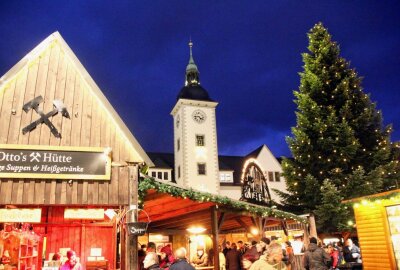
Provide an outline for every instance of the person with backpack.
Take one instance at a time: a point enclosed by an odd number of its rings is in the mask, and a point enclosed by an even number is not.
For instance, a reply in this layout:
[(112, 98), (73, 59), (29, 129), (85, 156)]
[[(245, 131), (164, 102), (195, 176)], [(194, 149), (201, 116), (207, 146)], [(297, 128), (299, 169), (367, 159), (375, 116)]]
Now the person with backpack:
[(329, 266), (331, 259), (328, 253), (325, 252), (325, 250), (317, 245), (317, 240), (314, 236), (310, 238), (310, 243), (308, 248), (304, 255), (303, 265), (306, 270), (329, 270)]

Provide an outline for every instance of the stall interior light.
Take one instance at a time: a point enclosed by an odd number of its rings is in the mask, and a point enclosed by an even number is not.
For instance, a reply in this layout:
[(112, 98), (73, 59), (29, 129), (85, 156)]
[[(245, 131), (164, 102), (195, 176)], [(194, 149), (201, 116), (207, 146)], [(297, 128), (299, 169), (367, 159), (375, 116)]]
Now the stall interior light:
[(206, 231), (206, 229), (202, 227), (191, 227), (187, 229), (187, 231), (193, 234), (200, 234)]
[(251, 230), (251, 234), (255, 236), (259, 234), (259, 230), (258, 229), (253, 227)]

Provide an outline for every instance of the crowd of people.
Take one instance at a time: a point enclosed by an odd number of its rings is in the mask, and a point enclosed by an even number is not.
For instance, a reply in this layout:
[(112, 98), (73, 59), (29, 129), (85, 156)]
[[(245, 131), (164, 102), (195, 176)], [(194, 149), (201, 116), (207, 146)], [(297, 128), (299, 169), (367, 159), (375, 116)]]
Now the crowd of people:
[[(233, 243), (227, 241), (219, 246), (219, 270), (313, 270), (336, 270), (341, 265), (345, 263), (361, 263), (360, 249), (349, 238), (346, 242), (346, 244), (343, 248), (339, 243), (332, 243), (324, 245), (314, 237), (310, 237), (310, 243), (306, 249), (300, 237), (295, 238), (293, 242), (285, 241), (287, 242), (279, 241), (274, 235), (270, 238), (264, 237), (259, 241), (254, 241), (247, 243), (240, 241)], [(197, 267), (201, 267), (213, 265), (213, 259), (214, 253), (212, 249), (207, 253), (204, 247), (199, 245), (196, 254), (190, 259), (187, 258), (187, 250), (183, 247), (176, 249), (174, 253), (170, 245), (163, 246), (157, 255), (155, 243), (149, 242), (147, 246), (143, 245), (139, 252), (139, 270), (149, 269), (152, 270), (193, 270)]]

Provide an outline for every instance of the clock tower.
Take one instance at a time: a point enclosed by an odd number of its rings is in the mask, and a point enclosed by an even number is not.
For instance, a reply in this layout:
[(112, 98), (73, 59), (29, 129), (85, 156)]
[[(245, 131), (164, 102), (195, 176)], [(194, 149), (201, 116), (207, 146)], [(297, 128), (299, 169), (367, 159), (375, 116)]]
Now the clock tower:
[(216, 119), (215, 109), (218, 103), (212, 100), (209, 96), (208, 92), (200, 85), (199, 72), (197, 67), (193, 59), (192, 51), (193, 43), (189, 42), (190, 54), (189, 62), (186, 68), (185, 80), (185, 84), (177, 96), (177, 101), (171, 113), (174, 123), (174, 147), (175, 169), (175, 178), (177, 183), (182, 186), (212, 193), (219, 194), (219, 172), (217, 142)]

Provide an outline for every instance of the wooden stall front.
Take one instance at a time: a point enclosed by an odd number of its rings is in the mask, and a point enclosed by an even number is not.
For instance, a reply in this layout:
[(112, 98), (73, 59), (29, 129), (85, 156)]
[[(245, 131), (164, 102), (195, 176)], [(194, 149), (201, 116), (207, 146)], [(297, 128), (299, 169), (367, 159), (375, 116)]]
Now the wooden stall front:
[[(50, 252), (58, 252), (60, 248), (70, 248), (76, 250), (84, 265), (89, 257), (89, 247), (99, 247), (104, 251), (109, 262), (109, 269), (115, 269), (116, 261), (117, 228), (115, 222), (106, 218), (102, 220), (64, 220), (64, 210), (68, 208), (93, 209), (122, 209), (128, 205), (129, 199), (128, 169), (120, 165), (132, 162), (152, 164), (149, 158), (75, 55), (57, 31), (49, 36), (20, 61), (0, 79), (0, 209), (41, 209), (41, 220), (37, 223), (33, 223), (33, 229), (40, 237), (40, 243), (35, 252), (40, 256), (44, 247), (44, 255), (47, 260)], [(7, 236), (11, 233), (17, 234), (19, 223), (23, 224), (27, 222), (16, 217), (15, 224), (10, 227), (10, 221), (0, 221)], [(102, 162), (101, 173), (85, 173)], [(81, 159), (75, 166), (69, 165), (75, 160), (74, 153)], [(100, 159), (96, 160), (89, 157), (97, 154)], [(74, 170), (79, 173), (65, 173), (66, 170)], [(43, 248), (44, 237), (48, 241)], [(15, 268), (22, 269), (19, 265), (13, 264)], [(41, 262), (35, 269), (40, 269)]]
[[(167, 240), (172, 243), (173, 249), (184, 247), (189, 251), (189, 257), (196, 252), (196, 238), (205, 236), (201, 245), (207, 249), (206, 252), (213, 250), (210, 256), (215, 260), (210, 263), (212, 267), (203, 269), (219, 269), (218, 248), (226, 238), (225, 236), (234, 233), (253, 234), (253, 240), (259, 240), (264, 236), (268, 226), (283, 225), (286, 227), (290, 224), (305, 224), (307, 220), (293, 214), (266, 207), (230, 199), (229, 198), (208, 193), (186, 189), (177, 185), (166, 183), (150, 178), (146, 178), (140, 180), (139, 187), (143, 197), (139, 199), (144, 202), (143, 211), (139, 211), (139, 220), (143, 222), (151, 221), (148, 226), (148, 232), (160, 236), (167, 236)], [(205, 230), (198, 233), (187, 231), (191, 228), (201, 228)], [(254, 233), (252, 229), (257, 229), (257, 233)]]
[(356, 221), (356, 225), (360, 246), (362, 257), (363, 269), (368, 270), (400, 270), (400, 190), (396, 190), (369, 196), (363, 197), (352, 200)]

